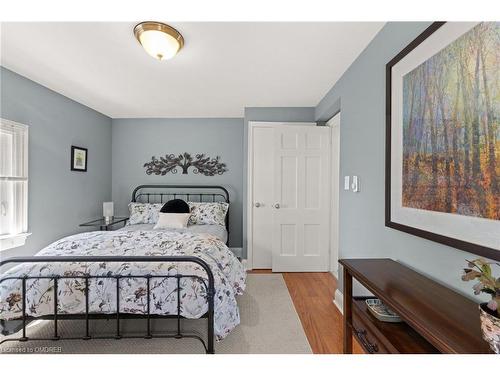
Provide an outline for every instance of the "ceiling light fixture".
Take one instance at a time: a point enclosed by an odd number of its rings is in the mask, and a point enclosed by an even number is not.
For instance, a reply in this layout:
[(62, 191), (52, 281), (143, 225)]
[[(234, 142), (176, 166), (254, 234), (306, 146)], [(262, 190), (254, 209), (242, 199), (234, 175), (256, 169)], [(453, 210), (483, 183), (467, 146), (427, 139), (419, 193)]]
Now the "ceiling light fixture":
[(180, 50), (184, 44), (184, 38), (175, 28), (163, 23), (151, 21), (138, 23), (134, 28), (134, 35), (148, 54), (159, 60), (167, 60), (173, 58)]

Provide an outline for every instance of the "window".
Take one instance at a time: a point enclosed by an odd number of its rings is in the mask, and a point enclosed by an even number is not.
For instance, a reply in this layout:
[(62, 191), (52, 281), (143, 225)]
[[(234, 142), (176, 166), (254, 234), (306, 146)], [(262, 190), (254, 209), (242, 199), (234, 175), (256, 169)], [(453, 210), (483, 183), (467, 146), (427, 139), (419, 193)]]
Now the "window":
[(0, 250), (2, 250), (23, 245), (29, 233), (27, 233), (28, 177), (28, 126), (0, 118)]

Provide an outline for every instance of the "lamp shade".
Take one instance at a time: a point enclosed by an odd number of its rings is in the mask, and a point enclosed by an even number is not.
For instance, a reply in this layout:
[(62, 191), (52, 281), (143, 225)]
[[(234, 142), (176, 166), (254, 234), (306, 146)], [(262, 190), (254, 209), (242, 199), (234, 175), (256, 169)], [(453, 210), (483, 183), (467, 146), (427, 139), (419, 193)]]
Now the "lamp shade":
[(143, 22), (135, 26), (134, 33), (137, 39), (148, 54), (159, 60), (167, 60), (173, 58), (184, 45), (184, 40), (181, 34), (177, 30), (166, 24), (158, 22), (149, 21), (147, 22)]
[(110, 218), (114, 216), (114, 203), (112, 202), (103, 202), (103, 216), (106, 218)]

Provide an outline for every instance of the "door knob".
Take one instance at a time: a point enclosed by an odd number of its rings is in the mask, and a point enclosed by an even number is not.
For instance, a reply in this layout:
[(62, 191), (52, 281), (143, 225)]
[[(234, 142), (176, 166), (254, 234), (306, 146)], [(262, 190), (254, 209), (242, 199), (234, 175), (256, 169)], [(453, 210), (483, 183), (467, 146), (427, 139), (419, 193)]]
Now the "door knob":
[(256, 208), (258, 208), (262, 205), (258, 202), (257, 202), (254, 204)]
[(279, 209), (280, 208), (280, 204), (279, 203), (275, 203), (274, 206), (275, 209)]

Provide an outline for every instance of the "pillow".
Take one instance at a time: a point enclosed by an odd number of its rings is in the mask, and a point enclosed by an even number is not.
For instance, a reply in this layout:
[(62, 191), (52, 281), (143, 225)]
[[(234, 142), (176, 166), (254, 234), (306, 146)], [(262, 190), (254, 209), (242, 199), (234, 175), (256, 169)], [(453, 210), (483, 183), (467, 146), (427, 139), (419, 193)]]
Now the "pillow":
[(228, 210), (229, 204), (225, 202), (188, 202), (190, 208), (191, 214), (189, 221), (189, 225), (205, 225), (214, 224), (218, 225), (225, 226), (225, 218)]
[(158, 221), (153, 229), (164, 229), (175, 228), (173, 229), (187, 228), (187, 224), (190, 217), (190, 213), (166, 213), (160, 212), (159, 215)]
[(189, 206), (184, 200), (180, 199), (172, 199), (174, 200), (170, 200), (161, 208), (160, 212), (163, 213), (190, 213), (190, 208)]
[(132, 202), (128, 204), (130, 213), (129, 218), (129, 225), (140, 224), (155, 224), (158, 220), (158, 216), (163, 204), (144, 203)]

